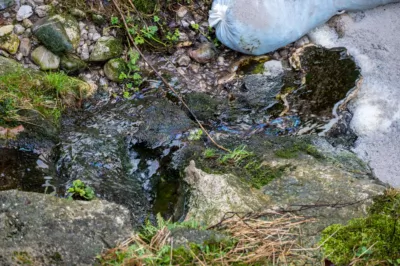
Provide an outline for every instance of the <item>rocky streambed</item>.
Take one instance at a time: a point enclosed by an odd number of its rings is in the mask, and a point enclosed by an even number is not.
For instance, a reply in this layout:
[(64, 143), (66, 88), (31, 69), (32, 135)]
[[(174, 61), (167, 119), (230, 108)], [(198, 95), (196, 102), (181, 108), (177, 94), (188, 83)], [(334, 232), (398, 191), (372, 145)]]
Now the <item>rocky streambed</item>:
[[(115, 20), (108, 21), (100, 12), (72, 9), (66, 12), (63, 3), (36, 1), (0, 1), (0, 145), (0, 227), (4, 229), (0, 238), (0, 262), (6, 265), (26, 260), (41, 264), (92, 264), (96, 255), (106, 248), (110, 248), (142, 225), (147, 219), (154, 220), (157, 213), (174, 220), (193, 219), (208, 225), (216, 223), (228, 212), (254, 212), (265, 209), (272, 209), (316, 218), (317, 222), (305, 227), (305, 246), (312, 247), (318, 240), (320, 231), (332, 223), (342, 223), (365, 214), (373, 196), (381, 193), (387, 187), (376, 178), (370, 168), (350, 150), (357, 137), (350, 125), (353, 115), (348, 107), (360, 90), (362, 69), (345, 48), (325, 48), (312, 44), (307, 37), (274, 53), (259, 57), (250, 57), (237, 54), (221, 46), (217, 47), (208, 39), (207, 5), (181, 6), (174, 11), (175, 17), (168, 23), (172, 31), (178, 29), (173, 49), (163, 53), (145, 53), (149, 60), (190, 107), (190, 111), (159, 80), (146, 63), (136, 57), (134, 66), (127, 64), (133, 57)], [(88, 202), (66, 200), (68, 190), (77, 178), (92, 187), (98, 199)], [(227, 153), (217, 149), (197, 124), (196, 119), (201, 122), (215, 141), (232, 151)], [(141, 75), (140, 85), (135, 84), (135, 76), (124, 77), (130, 70)]]

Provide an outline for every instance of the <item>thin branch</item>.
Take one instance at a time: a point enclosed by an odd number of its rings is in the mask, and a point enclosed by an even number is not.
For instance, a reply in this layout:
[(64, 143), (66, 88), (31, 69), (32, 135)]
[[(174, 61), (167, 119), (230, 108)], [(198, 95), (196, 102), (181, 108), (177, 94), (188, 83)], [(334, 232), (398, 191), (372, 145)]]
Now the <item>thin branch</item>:
[[(222, 146), (215, 141), (209, 133), (204, 127), (193, 112), (191, 110), (180, 95), (172, 87), (168, 82), (155, 68), (141, 51), (136, 44), (132, 36), (129, 31), (129, 28), (125, 19), (125, 18), (124, 14), (119, 6), (116, 1), (117, 0), (112, 0), (115, 6), (120, 14), (121, 18), (123, 21), (126, 31), (131, 42), (134, 47), (138, 52), (143, 59), (150, 67), (161, 80), (170, 91), (175, 94), (184, 107), (185, 107), (195, 120), (196, 122), (212, 143), (218, 148), (222, 150), (227, 152), (231, 152), (230, 150)], [(132, 2), (130, 3), (134, 6)]]

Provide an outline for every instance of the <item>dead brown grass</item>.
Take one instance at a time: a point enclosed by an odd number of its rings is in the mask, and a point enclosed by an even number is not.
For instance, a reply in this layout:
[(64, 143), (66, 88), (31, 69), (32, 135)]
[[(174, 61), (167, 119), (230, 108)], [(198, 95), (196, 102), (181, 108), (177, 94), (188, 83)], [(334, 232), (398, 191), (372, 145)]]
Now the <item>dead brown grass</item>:
[[(201, 252), (197, 253), (190, 251), (195, 265), (288, 265), (293, 261), (310, 261), (310, 257), (307, 256), (307, 251), (299, 245), (301, 234), (300, 226), (304, 224), (313, 222), (313, 219), (308, 219), (290, 214), (282, 214), (271, 211), (267, 211), (262, 213), (251, 213), (242, 215), (235, 213), (230, 214), (217, 224), (209, 227), (208, 230), (214, 230), (222, 233), (236, 240), (235, 245), (221, 256), (210, 257)], [(131, 237), (117, 247), (107, 251), (102, 256), (102, 261), (110, 261), (115, 260), (117, 254), (125, 253), (133, 244), (136, 248), (136, 251), (120, 265), (149, 265), (148, 260), (156, 257), (160, 250), (167, 245), (173, 246), (174, 241), (167, 227), (162, 227), (154, 236), (149, 243), (142, 239), (138, 234)], [(171, 248), (171, 259), (173, 250)], [(170, 265), (180, 265), (171, 263)]]

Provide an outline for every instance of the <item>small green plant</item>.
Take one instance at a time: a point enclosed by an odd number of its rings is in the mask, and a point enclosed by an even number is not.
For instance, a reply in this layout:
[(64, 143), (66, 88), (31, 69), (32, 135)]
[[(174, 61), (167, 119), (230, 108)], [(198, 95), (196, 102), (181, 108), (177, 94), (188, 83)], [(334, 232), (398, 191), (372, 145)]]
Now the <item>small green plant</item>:
[(225, 163), (230, 162), (237, 163), (243, 160), (244, 159), (254, 155), (253, 153), (246, 150), (246, 146), (243, 145), (224, 155), (219, 159), (220, 163)]
[(119, 24), (119, 20), (118, 17), (116, 17), (112, 16), (111, 19), (111, 24), (114, 25), (118, 25)]
[(191, 27), (195, 30), (199, 30), (200, 26), (198, 25), (200, 24), (195, 23), (191, 24)]
[(72, 199), (91, 200), (95, 198), (94, 190), (90, 187), (83, 183), (81, 180), (77, 179), (78, 180), (73, 181), (73, 185), (66, 191), (70, 194), (69, 198)]
[(215, 149), (211, 148), (207, 148), (204, 152), (203, 154), (204, 158), (208, 159), (212, 158), (216, 158), (217, 156), (217, 151)]
[(200, 129), (194, 129), (196, 130), (191, 130), (189, 133), (188, 140), (194, 141), (199, 140), (200, 140), (203, 134), (203, 131)]

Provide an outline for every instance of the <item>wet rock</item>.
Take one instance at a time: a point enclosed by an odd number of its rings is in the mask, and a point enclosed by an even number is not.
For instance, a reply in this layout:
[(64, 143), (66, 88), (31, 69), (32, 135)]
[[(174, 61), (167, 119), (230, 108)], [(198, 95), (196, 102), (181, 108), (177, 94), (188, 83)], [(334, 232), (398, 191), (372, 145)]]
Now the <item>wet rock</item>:
[(36, 13), (38, 17), (42, 18), (48, 15), (48, 14), (52, 7), (49, 5), (40, 5), (42, 6), (37, 6), (35, 9), (35, 13)]
[(73, 36), (77, 35), (79, 38), (79, 32), (71, 33), (71, 31), (67, 33), (65, 26), (66, 25), (65, 20), (60, 19), (62, 16), (51, 17), (42, 19), (36, 22), (33, 28), (33, 34), (52, 52), (57, 54), (69, 51), (73, 51), (74, 47), (73, 43), (69, 36)]
[(20, 45), (19, 50), (23, 56), (29, 56), (31, 49), (31, 42), (29, 38), (23, 38), (21, 41)]
[(104, 66), (104, 72), (108, 79), (112, 80), (113, 81), (119, 82), (123, 80), (120, 75), (123, 73), (127, 74), (129, 70), (124, 60), (119, 58), (115, 58), (117, 59), (112, 59), (107, 62)]
[(61, 56), (61, 60), (60, 63), (61, 69), (65, 70), (67, 72), (77, 72), (86, 68), (87, 66), (88, 65), (77, 56), (69, 53)]
[(118, 57), (122, 54), (123, 50), (123, 46), (121, 41), (113, 37), (102, 37), (97, 40), (97, 41), (91, 54), (89, 60), (93, 62), (99, 62), (108, 60), (114, 58)]
[(189, 51), (189, 54), (192, 59), (199, 63), (205, 63), (209, 62), (216, 56), (215, 47), (210, 43), (204, 43), (200, 45), (198, 49)]
[(255, 108), (266, 107), (270, 107), (277, 103), (276, 95), (280, 92), (283, 86), (283, 71), (281, 71), (281, 66), (279, 67), (280, 62), (279, 61), (271, 67), (271, 63), (267, 63), (271, 70), (266, 71), (264, 67), (265, 74), (256, 74), (246, 75), (244, 79), (244, 85), (246, 90), (238, 95), (239, 101), (250, 107)]
[(0, 49), (2, 49), (12, 54), (15, 54), (18, 50), (18, 46), (19, 48), (20, 41), (17, 35), (13, 33), (14, 27), (13, 25), (10, 25), (6, 26), (0, 27)]
[(19, 9), (16, 17), (17, 21), (21, 21), (28, 18), (32, 15), (33, 15), (33, 10), (31, 6), (27, 5), (22, 5)]
[(209, 174), (201, 170), (196, 168), (194, 161), (191, 161), (189, 166), (185, 170), (185, 176), (184, 180), (190, 185), (190, 198), (188, 203), (189, 209), (186, 219), (192, 219), (200, 221), (208, 225), (218, 223), (226, 213), (233, 212), (238, 212), (242, 213), (259, 211), (268, 206), (269, 199), (258, 191), (252, 191), (251, 187), (247, 184), (243, 183), (240, 179), (233, 175), (227, 174), (223, 175)]
[[(22, 151), (15, 149), (8, 149), (0, 148), (0, 173), (1, 177), (0, 184), (0, 191), (15, 189), (22, 191), (27, 191), (43, 193), (46, 173), (39, 168), (37, 164), (39, 157), (40, 156), (31, 152)], [(26, 129), (22, 126), (19, 126), (23, 132)], [(54, 190), (49, 190), (48, 193), (50, 193)], [(5, 129), (0, 127), (0, 131)]]
[(42, 70), (55, 70), (59, 68), (60, 64), (60, 57), (54, 54), (43, 46), (39, 46), (32, 52), (31, 57), (34, 63), (38, 65), (41, 69)]
[(180, 66), (186, 67), (189, 66), (189, 65), (191, 61), (190, 57), (186, 55), (183, 55), (177, 59), (177, 64)]
[(218, 99), (213, 98), (209, 95), (204, 93), (200, 93), (194, 92), (195, 93), (190, 93), (185, 96), (185, 100), (191, 110), (198, 119), (205, 122), (210, 121), (216, 118), (218, 110), (218, 107), (222, 105), (222, 102)]
[(14, 0), (0, 0), (0, 10), (7, 9), (5, 8), (9, 7), (14, 4)]
[(52, 196), (42, 194), (23, 192), (13, 190), (0, 193), (0, 265), (12, 265), (16, 263), (39, 262), (44, 265), (54, 265), (59, 264), (70, 265), (74, 264), (85, 265), (91, 265), (95, 263), (95, 258), (103, 249), (114, 246), (132, 233), (132, 228), (128, 210), (122, 206), (104, 201), (96, 200), (88, 202), (80, 201), (70, 201)]
[(321, 47), (309, 46), (308, 47), (300, 48), (291, 58), (292, 65), (304, 73), (305, 85), (295, 93), (290, 95), (289, 100), (294, 108), (298, 110), (302, 114), (302, 118), (305, 120), (316, 116), (325, 121), (332, 118), (332, 111), (335, 104), (344, 99), (351, 90), (355, 89), (357, 81), (360, 77), (360, 71), (353, 59), (348, 55), (347, 50), (343, 48), (327, 49)]
[(127, 206), (132, 212), (134, 221), (143, 221), (151, 210), (150, 202), (160, 166), (160, 155), (155, 156), (165, 150), (176, 149), (179, 143), (175, 144), (176, 136), (192, 128), (194, 124), (179, 107), (172, 104), (166, 100), (151, 97), (140, 100), (135, 100), (107, 106), (91, 114), (80, 115), (78, 119), (63, 126), (62, 133), (61, 154), (59, 164), (61, 176), (60, 183), (69, 183), (77, 176), (94, 188), (98, 196)]

